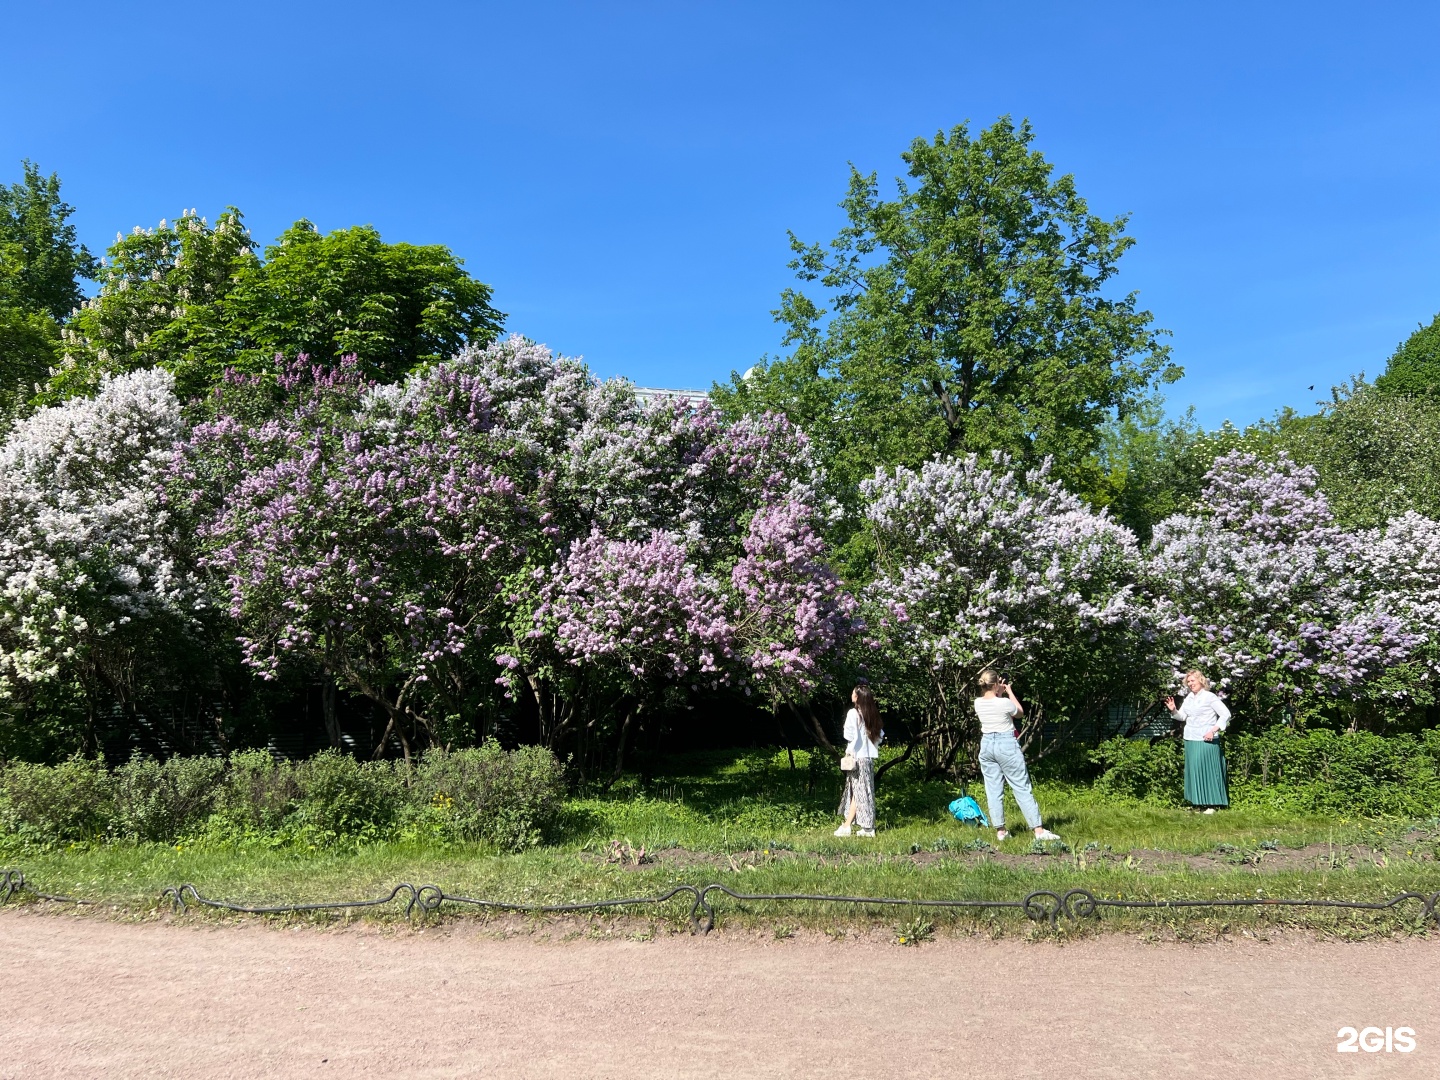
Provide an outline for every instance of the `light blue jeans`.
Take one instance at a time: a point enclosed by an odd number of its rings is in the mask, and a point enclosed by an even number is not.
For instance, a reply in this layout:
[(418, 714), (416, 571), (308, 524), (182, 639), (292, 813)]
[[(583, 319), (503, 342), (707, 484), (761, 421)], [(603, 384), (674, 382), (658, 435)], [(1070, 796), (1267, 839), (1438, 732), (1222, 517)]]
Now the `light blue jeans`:
[(1033, 829), (1042, 825), (1040, 811), (1033, 794), (1023, 753), (1015, 736), (1010, 732), (993, 733), (983, 733), (979, 753), (979, 766), (984, 780), (990, 819), (996, 829), (1004, 828), (1004, 784), (1008, 782), (1028, 826)]

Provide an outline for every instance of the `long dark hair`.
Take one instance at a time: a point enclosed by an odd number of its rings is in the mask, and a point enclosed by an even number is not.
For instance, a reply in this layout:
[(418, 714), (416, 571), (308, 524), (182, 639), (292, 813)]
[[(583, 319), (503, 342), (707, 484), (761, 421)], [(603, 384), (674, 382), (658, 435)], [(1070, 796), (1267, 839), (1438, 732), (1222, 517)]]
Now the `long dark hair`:
[(854, 687), (853, 698), (856, 709), (864, 724), (868, 736), (871, 741), (877, 740), (882, 732), (881, 720), (873, 693), (868, 685), (861, 685)]

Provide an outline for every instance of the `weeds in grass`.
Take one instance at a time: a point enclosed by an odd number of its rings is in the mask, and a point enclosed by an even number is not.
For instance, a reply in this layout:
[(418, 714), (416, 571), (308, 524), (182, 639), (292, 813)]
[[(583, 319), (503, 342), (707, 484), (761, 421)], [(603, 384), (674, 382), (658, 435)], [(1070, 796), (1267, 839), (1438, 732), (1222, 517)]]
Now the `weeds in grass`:
[(896, 928), (896, 943), (905, 946), (917, 946), (933, 939), (935, 928), (933, 923), (918, 916)]

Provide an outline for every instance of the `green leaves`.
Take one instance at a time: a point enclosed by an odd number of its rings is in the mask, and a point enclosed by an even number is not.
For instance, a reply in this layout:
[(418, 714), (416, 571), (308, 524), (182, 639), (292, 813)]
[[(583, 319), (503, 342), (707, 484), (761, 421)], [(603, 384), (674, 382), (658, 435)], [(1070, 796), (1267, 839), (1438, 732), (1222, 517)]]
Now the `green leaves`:
[(213, 225), (189, 211), (176, 221), (118, 237), (101, 277), (101, 295), (84, 305), (67, 328), (64, 359), (46, 394), (47, 401), (93, 391), (102, 374), (158, 365), (174, 372), (181, 397), (196, 397), (217, 385), (228, 367), (246, 374), (271, 374), (275, 355), (305, 353), (328, 366), (353, 353), (366, 377), (387, 382), (458, 352), (467, 341), (484, 344), (498, 335), (504, 316), (490, 306), (491, 287), (473, 279), (447, 247), (385, 243), (373, 226), (359, 226), (322, 235), (308, 220), (295, 223), (260, 258), (240, 212), (231, 207)]
[(60, 181), (56, 173), (42, 178), (37, 166), (28, 160), (23, 163), (24, 182), (0, 188), (0, 307), (15, 307), (31, 312), (44, 312), (56, 321), (64, 319), (84, 298), (76, 278), (93, 278), (98, 265), (85, 247), (77, 243), (75, 227), (67, 222), (75, 209), (60, 199)]
[(1399, 346), (1389, 361), (1385, 371), (1375, 382), (1376, 389), (1388, 394), (1440, 396), (1440, 314), (1427, 326), (1421, 327)]
[(1003, 118), (974, 137), (964, 125), (913, 144), (902, 156), (909, 169), (892, 200), (881, 199), (875, 176), (853, 170), (843, 206), (849, 222), (826, 248), (791, 236), (796, 276), (827, 291), (824, 301), (787, 289), (775, 314), (794, 352), (716, 390), (721, 407), (734, 411), (778, 409), (800, 424), (822, 445), (842, 501), (876, 465), (916, 465), (935, 454), (1003, 450), (1029, 466), (1051, 455), (1058, 475), (1073, 482), (1093, 465), (1104, 422), (1142, 403), (1157, 384), (1179, 378), (1149, 312), (1139, 310), (1134, 293), (1116, 296), (1107, 287), (1132, 239), (1124, 234), (1125, 218), (1106, 220), (1091, 214), (1069, 175), (1054, 179), (1051, 165), (1031, 147), (1031, 129)]
[(60, 321), (84, 299), (76, 278), (93, 278), (97, 264), (86, 248), (76, 242), (75, 227), (67, 222), (74, 209), (60, 199), (60, 180), (55, 174), (43, 178), (34, 163), (25, 161), (23, 183), (0, 187), (0, 421), (12, 414), (35, 392), (36, 384), (45, 381), (61, 353)]

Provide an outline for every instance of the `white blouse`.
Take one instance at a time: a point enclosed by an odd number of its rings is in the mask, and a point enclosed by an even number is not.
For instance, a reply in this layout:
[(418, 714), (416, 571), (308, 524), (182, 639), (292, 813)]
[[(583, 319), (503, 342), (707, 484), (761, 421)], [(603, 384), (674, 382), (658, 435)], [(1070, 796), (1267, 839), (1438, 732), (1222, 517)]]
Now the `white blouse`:
[(1203, 741), (1205, 735), (1213, 728), (1223, 731), (1227, 728), (1231, 717), (1231, 712), (1222, 700), (1214, 693), (1207, 689), (1186, 696), (1178, 709), (1172, 712), (1172, 716), (1185, 722), (1183, 738), (1189, 741)]
[(844, 735), (846, 742), (846, 752), (856, 758), (877, 759), (879, 743), (884, 741), (883, 730), (877, 740), (871, 741), (857, 710), (852, 708), (847, 714), (844, 725)]

